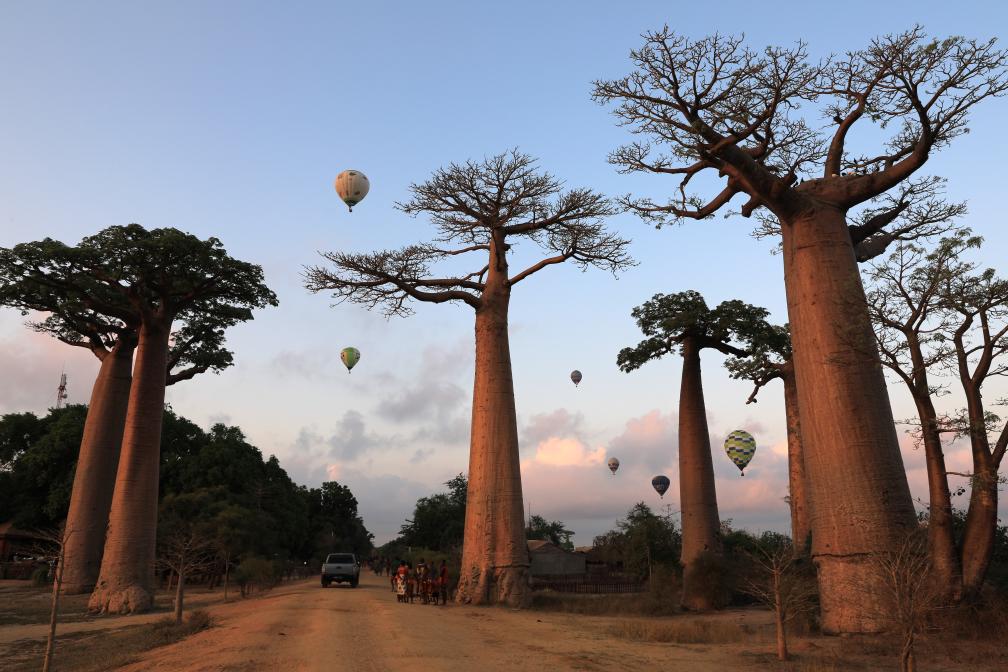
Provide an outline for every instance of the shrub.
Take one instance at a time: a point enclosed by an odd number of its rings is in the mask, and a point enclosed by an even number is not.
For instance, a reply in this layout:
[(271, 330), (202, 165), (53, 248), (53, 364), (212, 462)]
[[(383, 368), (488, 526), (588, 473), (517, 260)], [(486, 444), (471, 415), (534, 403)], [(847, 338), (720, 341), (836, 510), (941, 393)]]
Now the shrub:
[(213, 620), (210, 614), (204, 610), (194, 610), (189, 612), (185, 624), (188, 631), (192, 633), (208, 629), (213, 625)]
[(239, 584), (242, 597), (246, 597), (255, 589), (262, 590), (272, 588), (277, 582), (274, 562), (260, 557), (250, 556), (242, 560), (234, 572), (235, 581)]
[(48, 586), (51, 582), (49, 568), (48, 566), (38, 566), (32, 573), (30, 578), (33, 586), (39, 587)]

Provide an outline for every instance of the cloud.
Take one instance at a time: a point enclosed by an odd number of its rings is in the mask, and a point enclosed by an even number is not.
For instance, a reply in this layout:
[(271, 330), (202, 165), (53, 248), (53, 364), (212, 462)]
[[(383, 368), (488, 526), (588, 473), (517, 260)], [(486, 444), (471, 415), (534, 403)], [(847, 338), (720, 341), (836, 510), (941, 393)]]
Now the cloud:
[(642, 465), (652, 472), (664, 469), (675, 461), (678, 449), (678, 416), (672, 413), (664, 414), (655, 408), (644, 415), (626, 420), (623, 432), (609, 442), (608, 454), (621, 459), (621, 469), (635, 465)]
[(420, 498), (447, 489), (443, 486), (432, 486), (392, 474), (371, 474), (358, 470), (338, 467), (339, 482), (349, 487), (358, 501), (358, 510), (368, 530), (375, 535), (375, 544), (380, 545), (398, 536), (401, 527), (407, 518), (412, 517), (416, 502)]
[(534, 414), (520, 430), (520, 443), (524, 446), (537, 446), (545, 440), (554, 437), (569, 437), (585, 442), (585, 433), (582, 427), (585, 417), (580, 413), (572, 413), (566, 409), (560, 408), (548, 413)]
[(327, 439), (326, 443), (330, 448), (329, 455), (347, 460), (355, 460), (367, 452), (370, 448), (383, 444), (394, 443), (393, 438), (386, 439), (367, 432), (363, 416), (355, 410), (347, 410), (339, 421), (335, 433)]
[(293, 377), (316, 381), (333, 379), (334, 373), (334, 357), (330, 349), (319, 349), (321, 350), (282, 351), (275, 355), (270, 361), (269, 367), (280, 377), (284, 378)]
[(569, 438), (550, 437), (539, 444), (536, 448), (533, 461), (540, 464), (556, 466), (587, 466), (600, 464), (606, 459), (605, 450), (602, 446), (594, 450), (589, 449), (586, 445), (577, 439)]
[(231, 425), (233, 421), (231, 415), (224, 413), (219, 413), (215, 414), (208, 415), (208, 421), (211, 425), (218, 424)]

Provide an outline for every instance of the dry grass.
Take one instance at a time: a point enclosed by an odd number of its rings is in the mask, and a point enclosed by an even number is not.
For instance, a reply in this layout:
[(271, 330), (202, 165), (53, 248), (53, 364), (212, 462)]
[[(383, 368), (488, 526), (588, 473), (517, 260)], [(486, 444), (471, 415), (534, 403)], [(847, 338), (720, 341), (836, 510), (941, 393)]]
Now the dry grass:
[[(49, 622), (52, 596), (52, 586), (32, 587), (27, 581), (17, 585), (3, 587), (0, 591), (0, 625), (23, 625)], [(60, 597), (60, 622), (74, 622), (87, 619), (86, 608), (90, 595), (65, 595)]]
[(531, 608), (535, 610), (590, 615), (649, 616), (667, 616), (680, 613), (678, 594), (670, 594), (666, 591), (623, 594), (585, 594), (563, 593), (544, 590), (533, 592)]
[(769, 632), (768, 628), (720, 620), (684, 616), (669, 620), (667, 619), (650, 621), (642, 620), (627, 620), (610, 627), (609, 633), (619, 638), (635, 641), (686, 644), (714, 644), (737, 643), (741, 641), (756, 643), (765, 640), (769, 641)]
[[(170, 617), (152, 623), (113, 630), (57, 636), (53, 665), (54, 669), (73, 670), (80, 672), (101, 672), (135, 662), (140, 654), (146, 651), (173, 643), (212, 626), (212, 619), (206, 611), (195, 610), (189, 613), (183, 623), (177, 626)], [(46, 644), (44, 640), (23, 640), (12, 645), (3, 652), (3, 668), (5, 672), (36, 672), (40, 668)]]

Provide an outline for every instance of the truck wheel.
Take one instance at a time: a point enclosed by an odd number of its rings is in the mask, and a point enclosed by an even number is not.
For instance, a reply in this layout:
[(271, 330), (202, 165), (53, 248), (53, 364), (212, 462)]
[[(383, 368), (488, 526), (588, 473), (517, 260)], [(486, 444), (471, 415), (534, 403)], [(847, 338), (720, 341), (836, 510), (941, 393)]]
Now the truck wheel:
[(323, 588), (325, 588), (329, 587), (330, 583), (330, 581), (326, 580), (322, 580), (321, 584)]
[(358, 586), (359, 580), (358, 578), (355, 578), (351, 579), (350, 584), (351, 588), (355, 588)]

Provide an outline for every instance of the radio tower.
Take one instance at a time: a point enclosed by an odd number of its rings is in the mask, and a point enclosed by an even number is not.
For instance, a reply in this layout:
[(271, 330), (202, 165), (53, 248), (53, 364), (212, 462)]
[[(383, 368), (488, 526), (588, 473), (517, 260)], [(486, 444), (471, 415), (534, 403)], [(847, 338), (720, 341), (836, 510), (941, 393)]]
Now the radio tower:
[(60, 382), (57, 393), (57, 403), (56, 408), (59, 409), (63, 407), (63, 403), (68, 397), (66, 390), (67, 390), (67, 377), (65, 373), (61, 374)]

